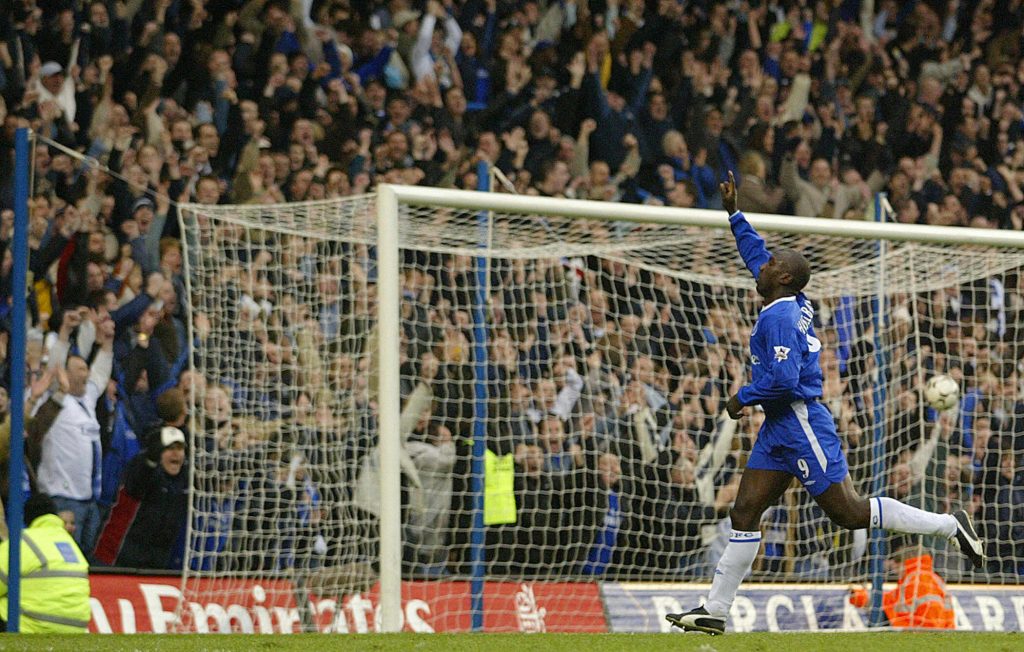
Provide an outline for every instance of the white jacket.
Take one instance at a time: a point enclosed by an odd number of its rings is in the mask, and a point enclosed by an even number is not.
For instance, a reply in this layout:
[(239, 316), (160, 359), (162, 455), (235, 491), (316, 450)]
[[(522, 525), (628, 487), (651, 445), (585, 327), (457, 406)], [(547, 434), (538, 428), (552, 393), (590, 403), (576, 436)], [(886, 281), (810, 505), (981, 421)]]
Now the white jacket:
[[(422, 19), (416, 42), (411, 53), (411, 65), (416, 81), (435, 76), (433, 56), (430, 51), (433, 34), (437, 19), (433, 14), (425, 14)], [(445, 35), (445, 43), (453, 54), (457, 53), (461, 44), (462, 36), (462, 31), (456, 20), (452, 16), (447, 16), (444, 23)], [(442, 88), (446, 87), (442, 83)]]
[[(408, 438), (424, 410), (429, 408), (433, 397), (431, 389), (427, 384), (420, 382), (408, 399), (400, 417), (400, 434), (401, 440), (400, 461), (401, 471), (405, 474), (413, 489), (410, 493), (411, 508), (418, 509), (422, 504), (422, 484), (418, 470), (407, 449)], [(379, 444), (364, 457), (356, 484), (353, 496), (354, 503), (363, 510), (378, 516), (381, 508), (379, 463), (380, 459)]]
[[(112, 352), (101, 350), (96, 356), (90, 368), (90, 376), (83, 396), (64, 396), (62, 409), (43, 440), (40, 463), (37, 475), (39, 488), (43, 493), (78, 500), (93, 500), (101, 478), (101, 460), (100, 427), (95, 414), (95, 408), (98, 398), (105, 391), (112, 367)], [(50, 348), (50, 366), (63, 366), (68, 354), (69, 345), (58, 340)]]

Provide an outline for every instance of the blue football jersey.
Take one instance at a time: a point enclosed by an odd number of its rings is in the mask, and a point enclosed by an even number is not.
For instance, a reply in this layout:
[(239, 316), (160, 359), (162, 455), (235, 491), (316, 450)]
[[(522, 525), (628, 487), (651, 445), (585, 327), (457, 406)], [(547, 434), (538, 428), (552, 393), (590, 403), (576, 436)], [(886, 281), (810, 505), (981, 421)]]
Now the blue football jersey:
[[(751, 334), (750, 348), (751, 354), (752, 382), (740, 389), (738, 395), (742, 405), (761, 404), (769, 414), (799, 399), (815, 399), (821, 397), (823, 376), (819, 363), (821, 343), (815, 336), (813, 327), (814, 311), (810, 302), (802, 292), (795, 296), (783, 297), (762, 308)], [(762, 266), (772, 258), (763, 240), (740, 211), (730, 216), (730, 224), (740, 255), (756, 280)]]

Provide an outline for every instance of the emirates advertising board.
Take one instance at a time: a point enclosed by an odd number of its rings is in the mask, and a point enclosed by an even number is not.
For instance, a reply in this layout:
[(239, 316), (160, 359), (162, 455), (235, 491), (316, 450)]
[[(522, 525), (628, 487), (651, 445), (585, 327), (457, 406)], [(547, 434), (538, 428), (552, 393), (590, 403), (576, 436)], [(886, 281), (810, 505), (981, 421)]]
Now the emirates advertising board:
[[(673, 632), (663, 615), (686, 610), (705, 598), (709, 584), (507, 582), (488, 582), (485, 586), (485, 630), (492, 632)], [(868, 613), (849, 604), (845, 586), (801, 584), (745, 585), (733, 606), (728, 631), (795, 631), (822, 630), (855, 631), (867, 629)], [(290, 581), (262, 579), (198, 580), (190, 593), (218, 597), (199, 602), (186, 601), (183, 608), (190, 632), (295, 633), (301, 631), (301, 617)], [(115, 575), (92, 575), (92, 631), (103, 633), (175, 632), (175, 608), (181, 596), (179, 578), (168, 577)], [(424, 633), (470, 630), (470, 584), (466, 582), (422, 582), (403, 582), (403, 630)], [(979, 631), (1024, 631), (1024, 587), (973, 586), (949, 586), (957, 629)], [(377, 589), (342, 599), (313, 598), (310, 611), (317, 630), (326, 633), (365, 633), (377, 631)]]
[[(608, 628), (597, 583), (487, 582), (484, 591), (485, 608), (484, 629), (491, 632), (608, 632)], [(293, 585), (283, 580), (236, 579), (198, 579), (188, 593), (217, 598), (203, 598), (203, 602), (185, 601), (183, 619), (190, 631), (205, 633), (298, 633), (301, 629), (301, 614), (295, 603)], [(91, 631), (103, 633), (177, 632), (175, 610), (181, 595), (179, 578), (168, 577), (114, 575), (92, 575)], [(471, 630), (469, 582), (421, 582), (403, 582), (403, 630), (426, 633)], [(310, 602), (312, 619), (318, 631), (326, 633), (365, 633), (377, 631), (378, 594), (376, 588), (367, 593), (348, 596), (339, 604), (335, 598), (315, 598)]]
[[(867, 630), (868, 610), (855, 608), (848, 600), (847, 586), (837, 585), (789, 584), (749, 585), (743, 586), (732, 607), (727, 628), (732, 632), (833, 630), (844, 631)], [(609, 632), (668, 632), (674, 629), (664, 618), (665, 614), (688, 610), (701, 603), (710, 588), (709, 584), (631, 583), (606, 582), (601, 585), (602, 597), (608, 614)], [(971, 631), (1024, 631), (1024, 587), (1015, 587), (948, 585), (948, 590), (955, 613), (956, 629)]]

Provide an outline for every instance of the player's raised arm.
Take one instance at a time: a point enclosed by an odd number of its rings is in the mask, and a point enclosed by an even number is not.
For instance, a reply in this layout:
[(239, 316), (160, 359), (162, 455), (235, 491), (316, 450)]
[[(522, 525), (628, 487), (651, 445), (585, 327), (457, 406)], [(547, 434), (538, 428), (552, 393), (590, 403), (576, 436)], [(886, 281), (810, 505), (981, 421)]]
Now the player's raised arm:
[(737, 208), (737, 192), (733, 172), (729, 171), (729, 181), (720, 184), (720, 191), (723, 202), (723, 207), (730, 213), (730, 225), (736, 242), (737, 248), (746, 266), (756, 280), (759, 276), (761, 266), (770, 261), (771, 255), (765, 246), (765, 241), (747, 221), (744, 215)]

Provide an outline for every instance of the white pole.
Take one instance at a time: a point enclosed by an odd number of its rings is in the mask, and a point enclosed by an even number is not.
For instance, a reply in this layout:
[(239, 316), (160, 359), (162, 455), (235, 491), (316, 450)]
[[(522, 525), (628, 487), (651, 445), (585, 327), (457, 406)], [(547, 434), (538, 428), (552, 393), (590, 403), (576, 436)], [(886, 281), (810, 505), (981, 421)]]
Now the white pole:
[(400, 490), (400, 415), (399, 348), (400, 292), (399, 273), (398, 198), (390, 186), (378, 186), (377, 205), (377, 250), (378, 348), (379, 356), (378, 367), (379, 445), (380, 515), (379, 519), (380, 583), (380, 632), (399, 632), (402, 626), (401, 579), (402, 544)]
[[(659, 207), (640, 205), (479, 192), (411, 186), (391, 186), (401, 204), (419, 206), (439, 206), (477, 211), (511, 212), (540, 215), (676, 225), (689, 225), (710, 228), (729, 228), (728, 217), (724, 211)], [(943, 244), (976, 245), (1024, 248), (1024, 232), (975, 228), (892, 224), (861, 220), (826, 219), (750, 213), (746, 215), (753, 226), (762, 231), (896, 241), (911, 241)]]

